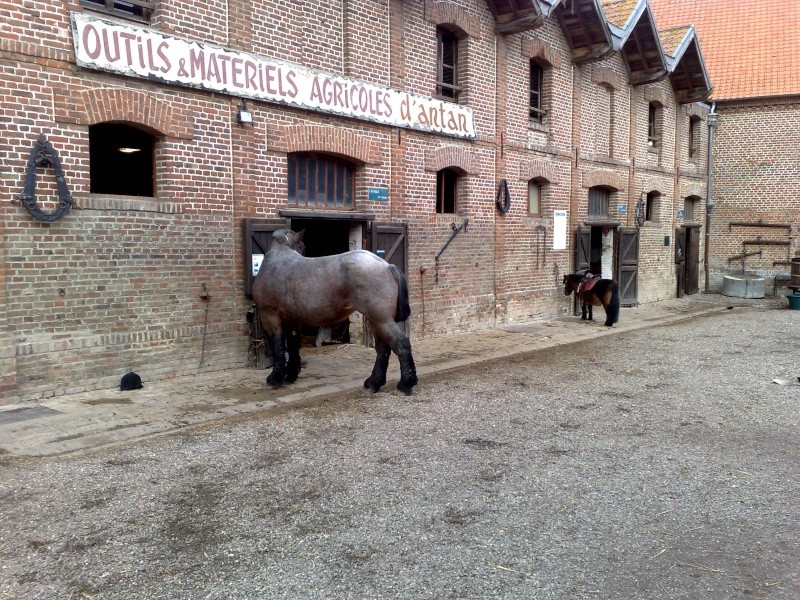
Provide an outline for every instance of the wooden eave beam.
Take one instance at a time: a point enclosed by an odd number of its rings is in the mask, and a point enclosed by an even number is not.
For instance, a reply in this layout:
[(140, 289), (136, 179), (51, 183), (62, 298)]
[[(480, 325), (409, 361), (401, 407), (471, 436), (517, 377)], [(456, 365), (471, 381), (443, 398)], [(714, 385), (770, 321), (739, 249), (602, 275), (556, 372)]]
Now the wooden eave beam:
[(506, 20), (502, 17), (498, 17), (495, 27), (495, 31), (500, 34), (510, 34), (533, 30), (541, 26), (544, 21), (544, 16), (536, 10), (532, 10), (520, 17), (513, 15), (510, 16), (510, 20)]

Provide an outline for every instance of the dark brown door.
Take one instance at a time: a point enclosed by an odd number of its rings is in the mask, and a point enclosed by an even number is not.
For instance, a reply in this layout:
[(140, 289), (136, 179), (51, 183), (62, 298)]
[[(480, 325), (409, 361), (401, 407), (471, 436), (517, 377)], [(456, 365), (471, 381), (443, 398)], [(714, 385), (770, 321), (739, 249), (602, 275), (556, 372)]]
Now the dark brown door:
[(272, 235), (274, 231), (287, 227), (286, 223), (267, 223), (262, 220), (254, 219), (244, 219), (244, 288), (245, 294), (249, 297), (252, 292), (252, 285), (255, 275), (253, 272), (253, 256), (257, 258), (266, 254), (272, 241)]
[(676, 270), (677, 288), (676, 292), (678, 298), (683, 297), (686, 292), (686, 266), (687, 229), (681, 227), (675, 229), (675, 258)]
[(591, 227), (579, 225), (576, 232), (576, 245), (575, 272), (585, 271), (590, 269), (591, 259)]
[(690, 295), (698, 293), (699, 289), (699, 268), (700, 254), (699, 249), (700, 227), (686, 227), (686, 233), (685, 256), (685, 293)]
[[(368, 233), (369, 250), (385, 260), (389, 263), (394, 265), (408, 278), (407, 270), (408, 258), (408, 228), (406, 224), (383, 224), (371, 223)], [(365, 346), (374, 346), (374, 338), (367, 322), (365, 320)], [(408, 321), (399, 324), (405, 333), (409, 334)]]
[(618, 257), (617, 279), (621, 306), (635, 306), (638, 302), (638, 252), (639, 230), (635, 227), (620, 227), (618, 230), (619, 238), (617, 259)]

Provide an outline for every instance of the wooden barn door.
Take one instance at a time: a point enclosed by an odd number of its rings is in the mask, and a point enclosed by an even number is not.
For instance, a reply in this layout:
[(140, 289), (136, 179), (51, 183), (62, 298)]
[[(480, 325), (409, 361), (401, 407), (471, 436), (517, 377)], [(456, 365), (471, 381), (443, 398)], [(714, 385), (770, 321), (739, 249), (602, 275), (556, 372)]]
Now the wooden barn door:
[(591, 227), (579, 225), (576, 232), (575, 261), (575, 272), (589, 270), (591, 257)]
[(638, 254), (639, 232), (638, 228), (632, 227), (619, 227), (618, 232), (619, 237), (618, 246), (618, 258), (617, 279), (621, 305), (626, 306), (635, 306), (638, 302)]
[(684, 292), (689, 295), (699, 293), (699, 275), (700, 247), (699, 243), (700, 237), (700, 231), (699, 227), (691, 226), (685, 228), (686, 235), (685, 246), (685, 256), (684, 269), (685, 273), (684, 280)]
[(676, 275), (677, 289), (676, 294), (678, 298), (683, 297), (686, 291), (686, 271), (685, 267), (686, 257), (686, 229), (680, 227), (675, 229), (675, 253)]
[[(406, 224), (384, 224), (370, 223), (367, 237), (370, 251), (397, 267), (408, 279), (407, 269), (408, 259), (408, 228)], [(365, 346), (374, 346), (374, 337), (369, 326), (365, 320)], [(402, 330), (407, 334), (409, 333), (408, 321), (400, 324)]]

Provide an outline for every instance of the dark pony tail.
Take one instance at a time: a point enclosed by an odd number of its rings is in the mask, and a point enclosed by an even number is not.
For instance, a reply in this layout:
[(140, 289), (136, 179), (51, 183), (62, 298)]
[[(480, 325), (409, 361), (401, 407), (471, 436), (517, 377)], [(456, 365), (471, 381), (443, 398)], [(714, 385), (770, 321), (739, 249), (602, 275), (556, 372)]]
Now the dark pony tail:
[(408, 287), (406, 279), (402, 272), (394, 264), (389, 264), (389, 269), (398, 284), (398, 290), (395, 319), (394, 317), (395, 322), (402, 322), (407, 320), (411, 313), (409, 301)]
[(610, 285), (612, 296), (606, 310), (607, 321), (613, 323), (617, 323), (619, 319), (620, 307), (620, 298), (618, 292), (618, 287), (617, 283), (612, 281)]

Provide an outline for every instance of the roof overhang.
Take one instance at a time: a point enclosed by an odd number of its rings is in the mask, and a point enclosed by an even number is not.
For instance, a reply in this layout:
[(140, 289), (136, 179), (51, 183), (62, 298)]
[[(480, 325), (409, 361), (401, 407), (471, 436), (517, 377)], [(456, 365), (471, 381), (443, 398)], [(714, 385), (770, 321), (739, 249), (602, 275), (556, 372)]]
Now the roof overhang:
[(606, 57), (614, 51), (611, 34), (608, 25), (601, 8), (599, 0), (570, 0), (572, 1), (559, 3), (553, 11), (565, 38), (570, 48), (573, 62), (579, 64)]
[(495, 19), (495, 31), (500, 34), (510, 34), (533, 30), (541, 26), (546, 17), (541, 8), (540, 0), (485, 0), (487, 7)]

